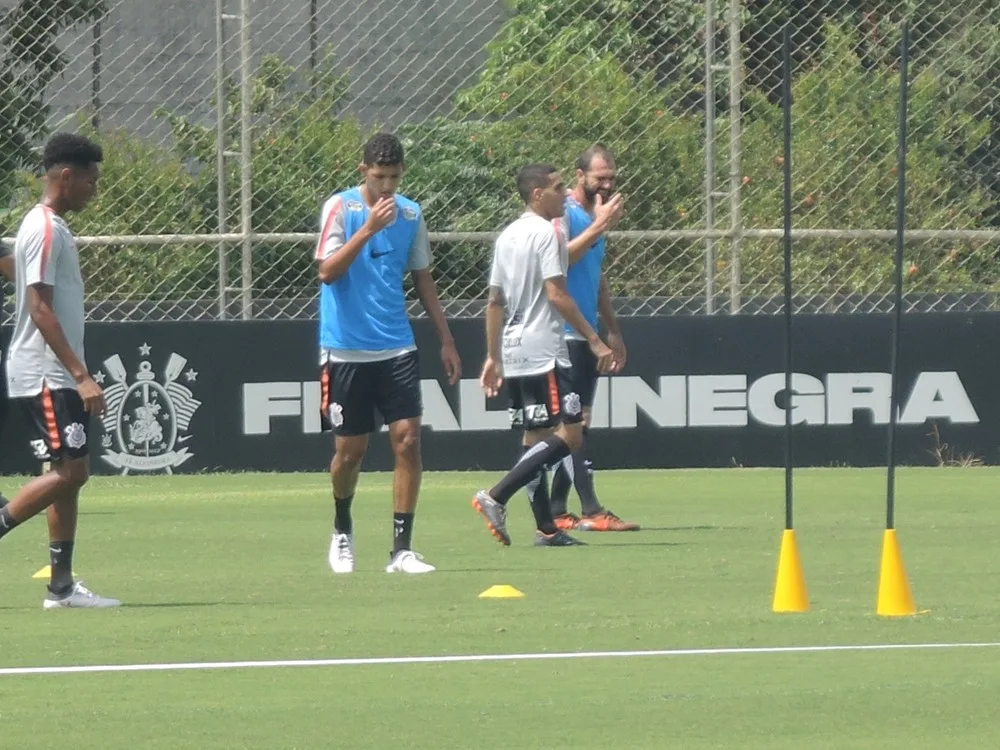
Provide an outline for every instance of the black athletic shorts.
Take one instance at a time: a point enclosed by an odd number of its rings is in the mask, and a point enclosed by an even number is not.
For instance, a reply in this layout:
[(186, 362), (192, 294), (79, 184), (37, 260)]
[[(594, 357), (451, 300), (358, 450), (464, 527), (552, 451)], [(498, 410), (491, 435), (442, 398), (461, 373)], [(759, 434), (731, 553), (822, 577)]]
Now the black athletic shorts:
[(530, 430), (554, 427), (561, 423), (578, 423), (583, 420), (581, 398), (573, 388), (574, 377), (571, 368), (564, 368), (557, 365), (554, 370), (542, 374), (520, 377), (511, 377), (506, 379), (509, 398), (509, 411), (512, 428)]
[(18, 404), (27, 418), (29, 443), (36, 458), (41, 461), (52, 461), (81, 458), (88, 455), (88, 443), (90, 427), (90, 415), (85, 411), (83, 402), (76, 389), (65, 389), (49, 390), (46, 386), (41, 394), (32, 397), (11, 399), (12, 403)]
[(322, 365), (320, 379), (321, 385), (321, 415), (322, 429), (341, 436), (351, 436), (373, 433), (376, 429), (376, 411), (386, 425), (401, 420), (421, 417), (423, 412), (419, 370), (419, 358), (415, 350), (389, 360), (356, 363), (332, 362)]
[(593, 407), (599, 376), (597, 365), (597, 359), (587, 342), (580, 340), (568, 339), (566, 343), (572, 365), (572, 382), (573, 388), (579, 395), (582, 406), (588, 408)]

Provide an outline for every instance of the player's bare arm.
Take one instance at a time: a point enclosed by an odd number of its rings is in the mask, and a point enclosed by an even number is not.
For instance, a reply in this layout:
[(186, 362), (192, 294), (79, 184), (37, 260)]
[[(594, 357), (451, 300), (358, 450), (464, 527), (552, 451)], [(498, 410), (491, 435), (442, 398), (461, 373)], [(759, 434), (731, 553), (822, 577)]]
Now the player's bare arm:
[(627, 358), (627, 352), (618, 320), (611, 299), (610, 291), (606, 277), (602, 272), (598, 296), (598, 312), (608, 332), (607, 342), (614, 354), (614, 364), (612, 372), (619, 372), (624, 368)]
[(54, 311), (54, 288), (48, 285), (36, 284), (27, 287), (28, 309), (32, 319), (46, 343), (77, 383), (77, 389), (88, 412), (95, 416), (100, 416), (106, 408), (105, 398), (102, 390), (91, 377), (87, 369), (73, 351)]
[(502, 330), (506, 304), (506, 300), (501, 288), (497, 286), (490, 286), (486, 311), (486, 333), (487, 355), (483, 367), (480, 379), (480, 384), (487, 396), (494, 397), (498, 394), (503, 381), (501, 347)]
[(370, 210), (369, 215), (363, 226), (340, 247), (328, 257), (319, 262), (318, 273), (320, 281), (327, 284), (335, 282), (345, 274), (366, 244), (372, 237), (392, 222), (395, 210), (395, 199), (390, 197), (381, 197)]
[(411, 271), (414, 286), (422, 306), (431, 320), (441, 345), (441, 358), (448, 381), (453, 385), (457, 383), (461, 376), (461, 361), (456, 348), (455, 343), (441, 305), (435, 281), (429, 268)]
[(566, 287), (566, 280), (564, 276), (549, 278), (545, 280), (545, 290), (550, 302), (562, 316), (579, 334), (585, 338), (598, 361), (598, 370), (603, 373), (609, 372), (613, 364), (613, 352), (600, 338), (584, 317)]
[(582, 258), (590, 248), (601, 236), (615, 227), (620, 219), (623, 211), (623, 196), (617, 192), (606, 204), (598, 193), (594, 200), (594, 222), (577, 236), (568, 242), (569, 264), (574, 264)]

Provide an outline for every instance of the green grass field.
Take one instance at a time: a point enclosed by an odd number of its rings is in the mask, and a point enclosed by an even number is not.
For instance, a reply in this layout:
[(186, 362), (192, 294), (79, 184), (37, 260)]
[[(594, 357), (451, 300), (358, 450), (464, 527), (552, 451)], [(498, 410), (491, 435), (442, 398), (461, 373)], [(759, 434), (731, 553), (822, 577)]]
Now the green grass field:
[[(930, 611), (914, 618), (884, 619), (874, 615), (884, 512), (884, 470), (805, 470), (796, 474), (796, 527), (812, 605), (807, 615), (773, 615), (770, 608), (783, 516), (783, 473), (767, 470), (608, 472), (599, 475), (599, 492), (611, 508), (646, 527), (636, 534), (581, 534), (591, 547), (562, 549), (532, 548), (530, 512), (523, 496), (511, 503), (512, 548), (497, 546), (469, 504), (470, 493), (495, 475), (439, 474), (426, 476), (414, 544), (440, 571), (420, 578), (384, 574), (390, 536), (389, 475), (365, 475), (354, 506), (359, 572), (335, 578), (325, 564), (333, 512), (325, 475), (245, 475), (97, 478), (85, 489), (76, 560), (76, 574), (98, 592), (122, 598), (128, 606), (112, 611), (43, 611), (44, 582), (30, 578), (47, 560), (44, 523), (38, 518), (0, 542), (0, 668), (14, 667), (747, 647), (976, 642), (999, 642), (998, 470), (978, 469), (904, 469), (899, 474), (897, 528), (918, 607)], [(718, 654), (467, 663), (390, 664), (87, 674), (0, 675), (0, 747), (165, 748), (980, 748), (999, 747), (1000, 648)], [(479, 600), (478, 594), (492, 584), (513, 584), (527, 595), (519, 600)]]

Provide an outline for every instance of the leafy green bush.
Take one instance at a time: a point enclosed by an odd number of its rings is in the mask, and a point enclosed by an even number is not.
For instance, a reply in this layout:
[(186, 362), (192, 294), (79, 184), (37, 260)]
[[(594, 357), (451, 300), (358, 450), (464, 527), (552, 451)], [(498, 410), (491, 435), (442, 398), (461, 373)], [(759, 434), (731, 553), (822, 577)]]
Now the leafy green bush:
[[(820, 64), (794, 81), (792, 114), (793, 142), (793, 222), (796, 227), (848, 227), (856, 230), (895, 227), (897, 172), (898, 73), (887, 68), (866, 69), (858, 55), (859, 39), (844, 27), (831, 25), (826, 31), (826, 43)], [(940, 81), (930, 70), (923, 70), (911, 81), (907, 174), (907, 226), (916, 227), (980, 228), (989, 199), (965, 171), (956, 153), (974, 151), (989, 137), (989, 123), (964, 111), (942, 91)], [(796, 243), (794, 265), (804, 293), (868, 293), (891, 288), (892, 242), (828, 240)], [(744, 172), (749, 180), (744, 189), (744, 216), (747, 227), (780, 227), (782, 223), (782, 112), (760, 95), (751, 96), (744, 137)], [(982, 250), (957, 247), (954, 243), (928, 242), (907, 246), (906, 261), (917, 267), (907, 284), (914, 291), (954, 291), (971, 289), (986, 278), (973, 279), (967, 256)], [(755, 281), (745, 294), (780, 294), (782, 259), (778, 242), (750, 241), (743, 244), (744, 276)], [(996, 281), (996, 267), (987, 282)]]
[[(689, 104), (700, 83), (690, 58), (691, 41), (654, 28), (634, 0), (600, 4), (566, 22), (579, 0), (560, 6), (515, 0), (516, 14), (492, 41), (482, 76), (456, 97), (454, 114), (398, 128), (409, 155), (403, 190), (422, 203), (432, 232), (496, 232), (522, 210), (514, 190), (514, 173), (524, 163), (543, 160), (564, 168), (570, 182), (575, 155), (598, 139), (619, 153), (620, 189), (628, 196), (622, 230), (696, 229), (703, 226), (704, 116)], [(887, 51), (873, 47), (848, 24), (828, 23), (814, 33), (823, 40), (793, 84), (795, 224), (800, 227), (891, 228), (895, 221), (897, 75)], [(327, 63), (308, 81), (277, 57), (262, 58), (252, 82), (253, 227), (257, 233), (315, 232), (320, 204), (331, 193), (356, 183), (360, 148), (372, 129), (343, 112), (349, 99), (348, 77)], [(908, 226), (970, 228), (986, 226), (995, 212), (996, 176), (985, 166), (997, 160), (993, 135), (1000, 117), (965, 74), (980, 55), (988, 72), (1000, 70), (1000, 53), (994, 39), (968, 31), (954, 53), (936, 68), (931, 58), (916, 67), (911, 94)], [(78, 234), (187, 234), (217, 231), (216, 127), (161, 110), (171, 130), (173, 147), (160, 149), (119, 130), (99, 134), (107, 150), (101, 197), (73, 223)], [(175, 246), (98, 246), (84, 253), (93, 296), (117, 300), (205, 296), (218, 286), (217, 247), (212, 243)], [(752, 228), (782, 226), (781, 113), (771, 90), (750, 88), (745, 99), (743, 152), (745, 225)], [(703, 242), (617, 241), (610, 245), (611, 280), (618, 295), (700, 295), (704, 282)], [(798, 289), (805, 294), (855, 294), (886, 290), (890, 281), (891, 242), (802, 241), (795, 246)], [(909, 289), (931, 291), (1000, 288), (996, 261), (985, 247), (937, 242), (909, 246), (906, 259), (917, 269), (908, 279)], [(254, 244), (252, 270), (256, 297), (303, 297), (315, 292), (311, 247), (265, 242)], [(463, 298), (483, 295), (489, 245), (452, 241), (436, 247), (435, 273), (446, 295)], [(741, 247), (745, 296), (780, 293), (781, 257), (778, 241), (745, 241)], [(226, 230), (240, 227), (239, 160), (226, 158)], [(227, 80), (225, 152), (239, 151), (239, 91)], [(648, 50), (663, 33), (678, 44), (652, 58)], [(677, 27), (693, 33), (702, 22), (693, 11)], [(718, 273), (727, 273), (725, 243), (721, 243)], [(229, 285), (235, 284), (239, 265), (233, 249)], [(729, 116), (723, 109), (716, 130), (725, 134)], [(662, 74), (668, 62), (678, 71), (673, 77)], [(727, 163), (723, 137), (718, 162)], [(724, 205), (716, 219), (727, 223)]]

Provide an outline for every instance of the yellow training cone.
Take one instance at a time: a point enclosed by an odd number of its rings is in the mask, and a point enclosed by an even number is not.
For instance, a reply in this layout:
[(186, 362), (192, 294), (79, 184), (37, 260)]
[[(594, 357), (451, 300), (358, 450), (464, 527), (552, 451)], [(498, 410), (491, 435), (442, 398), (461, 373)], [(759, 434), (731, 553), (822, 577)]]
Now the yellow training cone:
[[(50, 565), (46, 565), (38, 571), (31, 577), (34, 579), (49, 579), (51, 576), (51, 569)], [(74, 577), (76, 575), (75, 570), (73, 573)]]
[(778, 613), (800, 613), (808, 611), (809, 605), (805, 581), (794, 530), (786, 529), (783, 533), (780, 551), (773, 603), (773, 612)]
[(506, 585), (496, 585), (492, 586), (480, 594), (478, 598), (523, 598), (525, 595), (520, 591), (512, 586)]
[(907, 577), (895, 529), (886, 529), (884, 533), (877, 605), (877, 614), (881, 616), (909, 616), (917, 614), (912, 592)]

